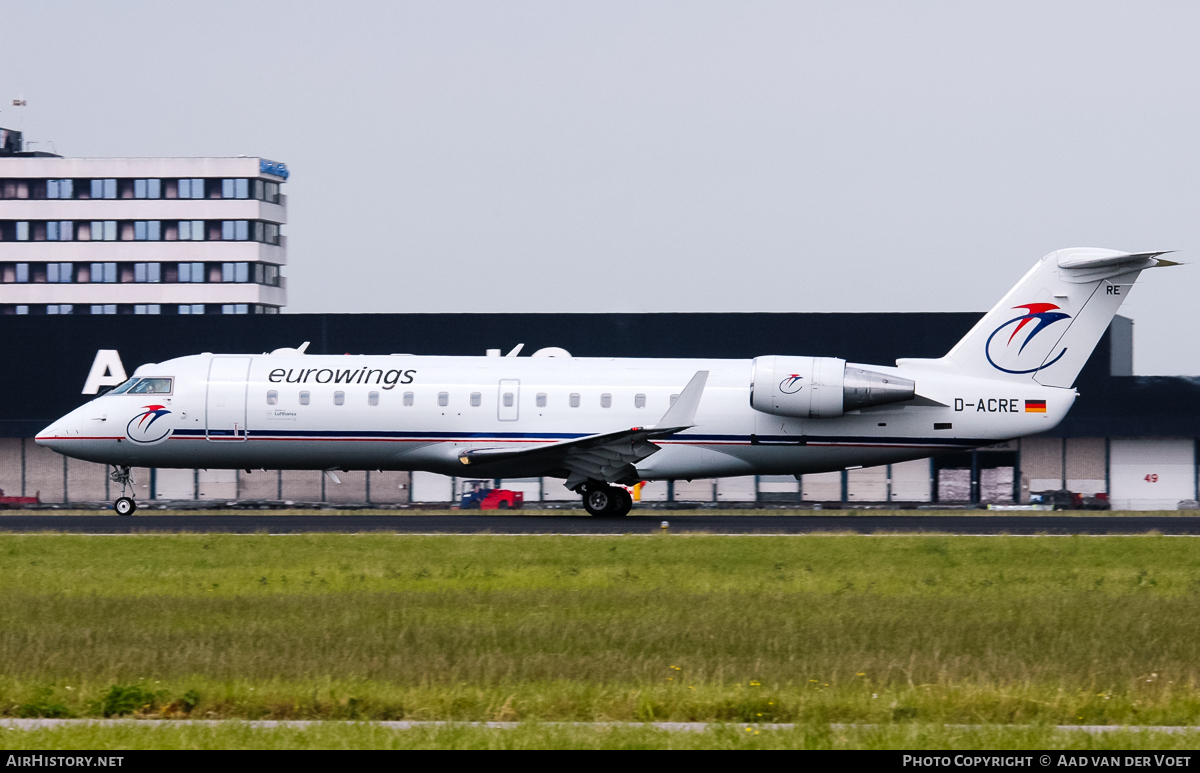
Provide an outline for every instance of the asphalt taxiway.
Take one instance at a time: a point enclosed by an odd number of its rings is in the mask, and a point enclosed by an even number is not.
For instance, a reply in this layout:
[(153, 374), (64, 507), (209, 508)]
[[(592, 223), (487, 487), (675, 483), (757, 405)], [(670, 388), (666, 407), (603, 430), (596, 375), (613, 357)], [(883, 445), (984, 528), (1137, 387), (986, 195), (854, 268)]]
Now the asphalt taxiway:
[(256, 513), (224, 514), (150, 514), (121, 517), (114, 515), (61, 515), (41, 513), (0, 514), (0, 532), (49, 532), (102, 534), (171, 533), (236, 533), (240, 534), (357, 533), (376, 532), (422, 534), (647, 534), (660, 532), (664, 521), (669, 523), (669, 532), (706, 532), (718, 534), (804, 534), (813, 533), (906, 534), (937, 533), (972, 535), (1106, 535), (1160, 533), (1167, 535), (1200, 535), (1200, 516), (1069, 515), (1060, 513), (984, 515), (941, 514), (901, 515), (707, 515), (660, 511), (653, 515), (635, 515), (613, 520), (577, 515), (468, 515), (422, 514), (416, 510), (410, 514), (295, 515)]

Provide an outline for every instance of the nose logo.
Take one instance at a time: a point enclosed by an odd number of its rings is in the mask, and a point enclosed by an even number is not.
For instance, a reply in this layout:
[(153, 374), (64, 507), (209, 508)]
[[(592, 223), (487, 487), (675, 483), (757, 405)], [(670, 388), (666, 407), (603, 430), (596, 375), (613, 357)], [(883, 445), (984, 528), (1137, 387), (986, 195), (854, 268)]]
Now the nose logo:
[(143, 412), (134, 416), (127, 425), (127, 435), (133, 442), (150, 444), (164, 440), (171, 435), (173, 429), (170, 419), (162, 419), (172, 413), (161, 405), (149, 405), (144, 407)]

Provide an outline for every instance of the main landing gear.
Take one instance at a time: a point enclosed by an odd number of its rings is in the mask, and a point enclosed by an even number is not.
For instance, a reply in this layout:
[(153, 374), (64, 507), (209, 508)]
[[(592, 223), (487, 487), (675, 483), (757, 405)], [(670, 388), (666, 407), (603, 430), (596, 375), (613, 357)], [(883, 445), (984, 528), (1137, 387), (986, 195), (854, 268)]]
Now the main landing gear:
[(597, 517), (621, 517), (627, 515), (633, 506), (632, 497), (627, 489), (599, 483), (589, 483), (582, 488), (583, 503), (585, 508), (590, 515)]
[(131, 468), (127, 466), (118, 466), (108, 475), (112, 481), (120, 484), (122, 488), (122, 496), (115, 501), (113, 508), (118, 516), (130, 516), (136, 511), (137, 507), (133, 498), (125, 495), (127, 489), (132, 483)]

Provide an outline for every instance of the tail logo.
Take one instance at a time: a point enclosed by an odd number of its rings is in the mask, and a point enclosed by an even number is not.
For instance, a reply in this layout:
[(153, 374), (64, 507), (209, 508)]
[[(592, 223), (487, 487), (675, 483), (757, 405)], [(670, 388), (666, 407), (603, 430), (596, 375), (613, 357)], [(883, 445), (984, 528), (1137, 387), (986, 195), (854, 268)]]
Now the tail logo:
[[(1052, 303), (1032, 303), (1013, 307), (1027, 312), (1005, 322), (994, 330), (985, 343), (985, 354), (990, 364), (1001, 372), (1018, 375), (1035, 373), (1052, 365), (1064, 356), (1067, 350), (1065, 346), (1053, 359), (1048, 359), (1049, 355), (1044, 346), (1035, 345), (1028, 356), (1022, 357), (1027, 347), (1043, 330), (1062, 320), (1070, 320), (1071, 316)], [(999, 334), (1012, 328), (1006, 338)], [(1038, 343), (1053, 342), (1048, 338), (1043, 338)], [(1023, 338), (1017, 339), (1022, 330), (1027, 331)]]
[(804, 386), (800, 383), (803, 377), (798, 374), (791, 374), (780, 382), (779, 389), (782, 394), (794, 394), (799, 392)]
[(143, 411), (132, 418), (128, 423), (126, 433), (130, 440), (139, 443), (151, 444), (164, 440), (172, 433), (173, 429), (169, 420), (159, 423), (159, 419), (173, 412), (160, 405), (149, 405), (143, 407)]

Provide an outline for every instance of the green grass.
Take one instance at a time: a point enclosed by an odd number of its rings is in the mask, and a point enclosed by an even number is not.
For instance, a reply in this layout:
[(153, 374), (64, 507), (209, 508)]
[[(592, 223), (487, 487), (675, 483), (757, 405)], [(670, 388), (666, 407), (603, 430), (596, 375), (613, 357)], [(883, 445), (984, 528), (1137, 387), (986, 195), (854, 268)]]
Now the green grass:
[(1197, 740), (1194, 734), (1122, 731), (1095, 734), (1036, 727), (967, 729), (925, 725), (902, 725), (857, 729), (832, 729), (826, 724), (782, 730), (759, 729), (743, 725), (718, 726), (702, 732), (670, 732), (644, 727), (578, 727), (532, 723), (511, 729), (493, 729), (460, 725), (394, 730), (363, 724), (322, 723), (304, 728), (259, 729), (235, 723), (206, 725), (166, 726), (75, 727), (37, 730), (0, 730), (0, 748), (39, 751), (80, 749), (103, 750), (158, 749), (696, 749), (879, 749), (981, 751), (1023, 750), (1194, 750)]
[[(886, 537), (437, 537), (366, 535), (235, 536), (205, 535), (111, 537), (0, 535), (0, 716), (165, 716), (198, 718), (363, 719), (798, 722), (809, 728), (758, 737), (774, 746), (968, 744), (977, 736), (951, 741), (940, 723), (1193, 725), (1200, 717), (1200, 555), (1195, 540), (1163, 537), (1050, 538)], [(263, 744), (656, 746), (752, 744), (738, 735), (678, 738), (640, 729), (601, 732), (533, 726), (517, 732), (466, 729), (375, 735), (368, 729), (302, 736), (286, 731), (261, 736)], [(239, 744), (239, 730), (134, 730), (115, 732), (113, 744)], [(43, 731), (1, 744), (56, 743), (101, 729)], [(880, 723), (879, 737), (828, 735), (829, 722)], [(1019, 734), (977, 742), (997, 749), (1028, 740)], [(1034, 744), (1119, 742), (1046, 736)]]

